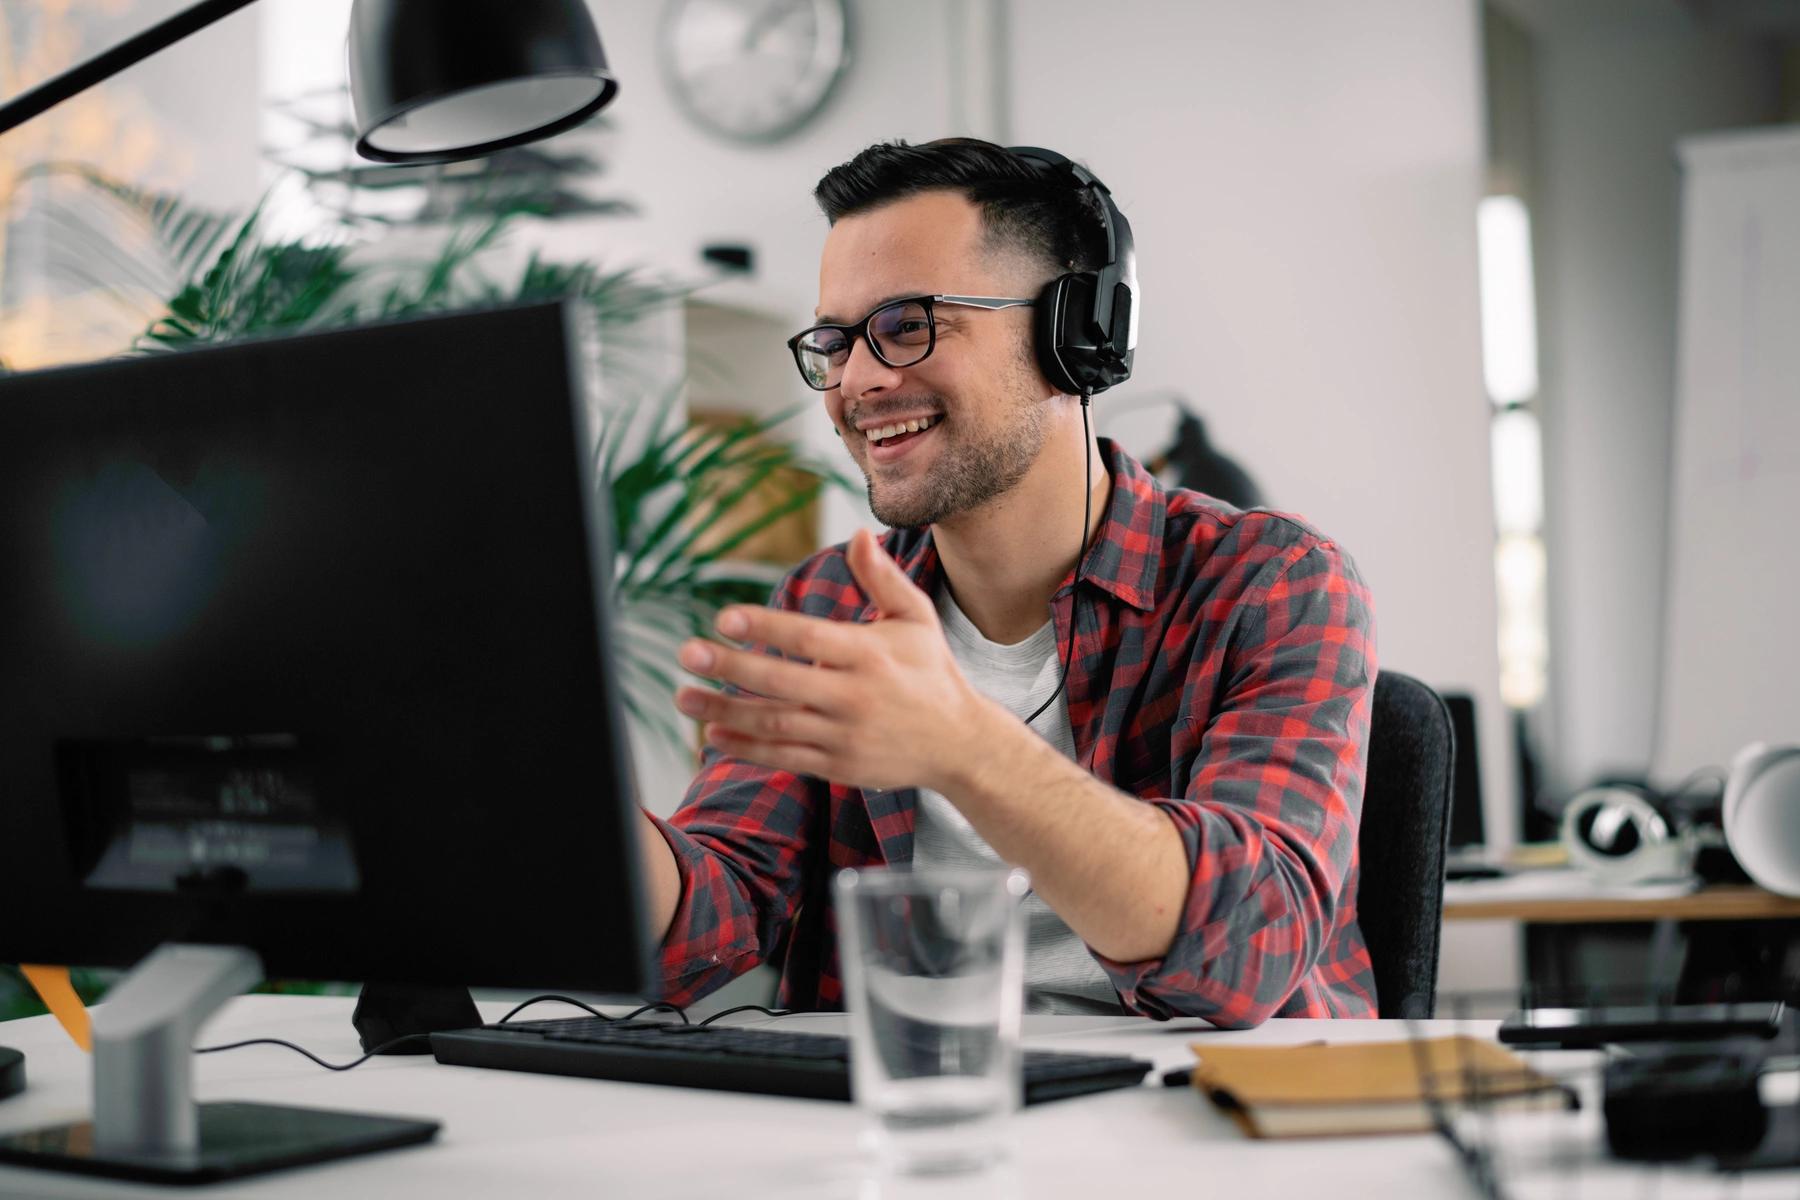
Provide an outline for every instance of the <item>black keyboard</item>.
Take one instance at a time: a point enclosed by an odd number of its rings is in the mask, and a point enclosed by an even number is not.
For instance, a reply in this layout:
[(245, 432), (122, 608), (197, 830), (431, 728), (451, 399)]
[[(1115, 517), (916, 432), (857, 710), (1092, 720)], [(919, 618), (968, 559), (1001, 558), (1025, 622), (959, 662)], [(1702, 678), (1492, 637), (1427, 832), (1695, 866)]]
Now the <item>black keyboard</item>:
[[(850, 1100), (849, 1041), (843, 1036), (767, 1029), (577, 1018), (523, 1021), (431, 1035), (432, 1052), (441, 1063), (634, 1082), (834, 1100)], [(1029, 1050), (1022, 1055), (1025, 1104), (1138, 1085), (1153, 1064), (1135, 1058)]]

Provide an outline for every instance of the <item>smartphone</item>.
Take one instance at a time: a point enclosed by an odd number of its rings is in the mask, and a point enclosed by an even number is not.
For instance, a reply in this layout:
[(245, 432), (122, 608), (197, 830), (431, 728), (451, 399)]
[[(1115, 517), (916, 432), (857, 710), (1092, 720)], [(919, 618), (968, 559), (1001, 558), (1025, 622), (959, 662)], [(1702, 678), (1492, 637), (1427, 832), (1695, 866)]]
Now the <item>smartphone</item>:
[(1516, 1011), (1501, 1024), (1498, 1036), (1502, 1043), (1541, 1047), (1592, 1048), (1607, 1044), (1638, 1041), (1710, 1040), (1731, 1037), (1774, 1038), (1780, 1031), (1785, 1006), (1781, 1001), (1768, 1002), (1682, 1005), (1608, 1006), (1581, 1008), (1535, 1008)]

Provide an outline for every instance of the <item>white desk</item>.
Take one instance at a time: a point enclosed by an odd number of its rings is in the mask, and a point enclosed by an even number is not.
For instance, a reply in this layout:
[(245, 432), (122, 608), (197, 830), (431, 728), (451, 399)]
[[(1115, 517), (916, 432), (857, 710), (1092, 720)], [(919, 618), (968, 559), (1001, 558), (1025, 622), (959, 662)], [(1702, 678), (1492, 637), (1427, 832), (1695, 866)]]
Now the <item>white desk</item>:
[[(866, 1176), (856, 1147), (861, 1118), (851, 1105), (438, 1066), (427, 1056), (376, 1060), (345, 1074), (324, 1071), (284, 1048), (255, 1047), (197, 1059), (197, 1092), (201, 1100), (239, 1099), (437, 1118), (445, 1127), (433, 1144), (194, 1190), (205, 1197), (547, 1197), (828, 1200), (1001, 1200), (1012, 1198), (1142, 1196), (1380, 1198), (1473, 1196), (1447, 1146), (1433, 1136), (1275, 1142), (1251, 1142), (1187, 1088), (1146, 1087), (1037, 1106), (1017, 1114), (1015, 1163), (998, 1173), (956, 1181), (895, 1181)], [(1404, 1027), (1390, 1022), (1273, 1021), (1256, 1030), (1222, 1034), (1192, 1020), (1163, 1024), (1121, 1018), (1027, 1018), (1028, 1045), (1135, 1054), (1156, 1061), (1157, 1072), (1190, 1063), (1189, 1041), (1218, 1038), (1260, 1043), (1405, 1037)], [(0, 1129), (11, 1131), (89, 1114), (88, 1060), (47, 1016), (0, 1025), (0, 1041), (27, 1053), (28, 1090), (0, 1104)], [(202, 1045), (260, 1035), (284, 1037), (338, 1062), (358, 1054), (346, 999), (248, 996), (229, 1004), (202, 1035)], [(1703, 1172), (1665, 1172), (1656, 1195), (1790, 1200), (1800, 1193), (1800, 1171), (1748, 1178), (1729, 1193), (1720, 1177)], [(0, 1196), (171, 1196), (171, 1189), (0, 1168)], [(1581, 1190), (1560, 1189), (1558, 1196), (1645, 1195), (1642, 1175), (1618, 1177), (1595, 1148)], [(810, 1015), (781, 1023), (837, 1032), (840, 1018)], [(1455, 1032), (1459, 1022), (1437, 1021), (1432, 1032)], [(1491, 1023), (1468, 1022), (1469, 1031), (1490, 1032)]]

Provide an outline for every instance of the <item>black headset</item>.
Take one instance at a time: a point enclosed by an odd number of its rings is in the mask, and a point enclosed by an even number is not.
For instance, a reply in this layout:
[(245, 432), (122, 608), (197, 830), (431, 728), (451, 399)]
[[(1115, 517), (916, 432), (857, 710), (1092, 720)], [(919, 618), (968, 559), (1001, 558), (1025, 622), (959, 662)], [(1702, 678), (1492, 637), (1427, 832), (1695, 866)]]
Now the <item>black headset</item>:
[(1045, 174), (1068, 173), (1080, 189), (1091, 190), (1099, 204), (1106, 241), (1106, 261), (1097, 271), (1067, 272), (1047, 283), (1034, 306), (1034, 350), (1041, 371), (1057, 392), (1082, 398), (1085, 497), (1081, 544), (1077, 558), (1068, 639), (1056, 688), (1024, 722), (1030, 726), (1064, 690), (1074, 654), (1079, 612), (1079, 590), (1089, 549), (1087, 534), (1092, 494), (1091, 459), (1088, 454), (1088, 398), (1130, 378), (1135, 353), (1137, 324), (1135, 252), (1129, 224), (1104, 185), (1087, 169), (1056, 152), (1037, 147), (1015, 146), (1009, 152), (1039, 168)]
[(1063, 394), (1090, 396), (1127, 380), (1131, 374), (1137, 338), (1136, 272), (1133, 240), (1129, 222), (1116, 205), (1107, 187), (1085, 168), (1058, 153), (1038, 147), (1013, 146), (1008, 151), (1049, 173), (1067, 172), (1080, 188), (1092, 191), (1100, 208), (1106, 241), (1106, 262), (1098, 270), (1064, 273), (1045, 286), (1034, 309), (1036, 358), (1046, 379)]

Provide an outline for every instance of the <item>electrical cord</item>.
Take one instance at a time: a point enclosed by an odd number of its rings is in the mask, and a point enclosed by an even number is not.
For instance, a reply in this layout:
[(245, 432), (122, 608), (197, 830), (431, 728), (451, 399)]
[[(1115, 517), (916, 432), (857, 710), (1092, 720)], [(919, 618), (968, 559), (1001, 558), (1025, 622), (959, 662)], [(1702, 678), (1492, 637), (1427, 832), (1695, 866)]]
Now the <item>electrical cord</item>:
[(659, 1011), (673, 1013), (685, 1024), (691, 1023), (684, 1009), (666, 1002), (654, 1002), (640, 1007), (621, 1017), (611, 1017), (583, 1001), (560, 994), (546, 994), (529, 999), (516, 1006), (495, 1024), (508, 1024), (520, 1011), (540, 1003), (559, 1002), (580, 1008), (595, 1017), (605, 1021), (628, 1021), (646, 1013)]
[(753, 1011), (773, 1017), (792, 1015), (792, 1010), (780, 1009), (772, 1009), (764, 1006), (753, 1004), (746, 1004), (725, 1009), (702, 1020), (697, 1024), (701, 1027), (708, 1026), (724, 1017), (742, 1012)]
[[(430, 1038), (429, 1033), (414, 1033), (391, 1039), (349, 1063), (333, 1063), (294, 1043), (275, 1038), (256, 1038), (220, 1045), (194, 1048), (195, 1054), (209, 1054), (258, 1045), (279, 1046), (299, 1053), (321, 1067), (333, 1071), (347, 1071), (398, 1046)], [(495, 1024), (506, 1024), (524, 1009), (540, 1003), (557, 1002), (575, 1006), (604, 1021), (623, 1023), (650, 1012), (671, 1012), (685, 1025), (694, 1025), (684, 1008), (665, 1002), (655, 1002), (644, 1005), (620, 1017), (609, 1016), (583, 1001), (561, 994), (546, 994), (529, 999), (517, 1005)], [(775, 1017), (791, 1015), (791, 1010), (769, 1008), (761, 1005), (747, 1004), (725, 1009), (698, 1022), (698, 1026), (706, 1026), (727, 1016), (752, 1011)]]
[(1083, 438), (1085, 487), (1083, 525), (1074, 578), (1071, 587), (1071, 608), (1068, 638), (1059, 679), (1056, 687), (1050, 695), (1024, 722), (1029, 726), (1044, 713), (1064, 691), (1075, 651), (1080, 595), (1079, 589), (1085, 566), (1085, 560), (1091, 548), (1089, 532), (1092, 501), (1092, 449), (1090, 444), (1089, 409), (1089, 396), (1083, 393), (1081, 400), (1084, 434)]
[(415, 1033), (396, 1038), (382, 1044), (351, 1062), (339, 1064), (328, 1062), (301, 1046), (281, 1039), (265, 1038), (252, 1039), (215, 1046), (195, 1048), (194, 1053), (199, 1054), (216, 1053), (256, 1045), (274, 1045), (292, 1050), (304, 1056), (320, 1066), (332, 1071), (347, 1071), (398, 1046), (431, 1037), (429, 1033)]

